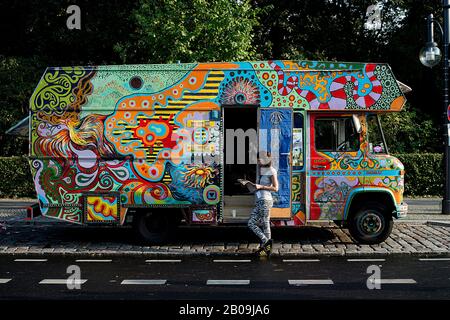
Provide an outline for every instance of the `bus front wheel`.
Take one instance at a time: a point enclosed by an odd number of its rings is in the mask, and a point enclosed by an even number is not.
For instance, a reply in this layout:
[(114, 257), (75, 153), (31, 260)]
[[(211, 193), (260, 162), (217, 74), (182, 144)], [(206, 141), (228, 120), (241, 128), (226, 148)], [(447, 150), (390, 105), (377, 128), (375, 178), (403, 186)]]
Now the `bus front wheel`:
[(389, 236), (393, 227), (393, 223), (392, 216), (388, 214), (388, 212), (384, 206), (378, 203), (371, 203), (371, 202), (356, 210), (355, 213), (350, 218), (348, 225), (349, 231), (352, 237), (358, 242), (364, 244), (377, 244), (386, 240)]

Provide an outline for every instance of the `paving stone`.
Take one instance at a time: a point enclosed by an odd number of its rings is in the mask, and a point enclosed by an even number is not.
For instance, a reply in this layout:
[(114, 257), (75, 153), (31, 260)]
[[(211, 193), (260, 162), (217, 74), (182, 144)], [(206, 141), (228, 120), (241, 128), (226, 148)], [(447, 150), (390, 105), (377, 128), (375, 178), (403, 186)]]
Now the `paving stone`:
[[(70, 225), (66, 223), (52, 222), (28, 224), (21, 220), (7, 222), (7, 232), (0, 232), (0, 254), (81, 254), (102, 255), (113, 254), (182, 255), (191, 255), (226, 254), (248, 254), (254, 252), (260, 245), (253, 240), (238, 242), (225, 242), (212, 239), (201, 242), (197, 240), (193, 243), (184, 241), (180, 243), (175, 240), (165, 246), (143, 246), (121, 243), (122, 239), (127, 242), (130, 240), (123, 238), (117, 238), (117, 228), (111, 230), (111, 236), (105, 229), (101, 230), (109, 239), (102, 241), (97, 237), (86, 240), (91, 230), (87, 235), (83, 234), (84, 227)], [(273, 249), (274, 255), (298, 255), (311, 256), (324, 254), (325, 255), (368, 255), (392, 254), (399, 253), (403, 254), (440, 253), (450, 252), (450, 228), (436, 225), (402, 223), (395, 224), (391, 236), (383, 243), (379, 245), (359, 245), (354, 243), (347, 230), (343, 230), (332, 224), (321, 226), (309, 231), (307, 239), (293, 240), (275, 239)], [(75, 232), (83, 235), (84, 241), (77, 242)], [(330, 232), (331, 238), (323, 239), (322, 233)], [(310, 231), (314, 233), (317, 229), (317, 237), (309, 235)], [(71, 236), (66, 236), (68, 229)]]

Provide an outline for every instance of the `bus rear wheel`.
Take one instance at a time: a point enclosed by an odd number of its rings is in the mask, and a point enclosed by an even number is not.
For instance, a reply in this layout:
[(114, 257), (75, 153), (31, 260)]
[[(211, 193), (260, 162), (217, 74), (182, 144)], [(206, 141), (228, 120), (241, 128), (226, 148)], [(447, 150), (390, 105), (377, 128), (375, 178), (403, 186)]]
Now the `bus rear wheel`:
[(168, 241), (173, 234), (175, 227), (174, 223), (167, 213), (161, 212), (144, 212), (146, 213), (135, 214), (133, 218), (133, 227), (136, 237), (139, 242), (151, 245), (154, 244), (162, 244)]
[(381, 204), (373, 202), (374, 203), (368, 203), (359, 209), (353, 214), (348, 222), (349, 231), (351, 235), (358, 243), (367, 244), (378, 244), (386, 240), (389, 236), (393, 227), (393, 223), (392, 216), (388, 214), (386, 208)]

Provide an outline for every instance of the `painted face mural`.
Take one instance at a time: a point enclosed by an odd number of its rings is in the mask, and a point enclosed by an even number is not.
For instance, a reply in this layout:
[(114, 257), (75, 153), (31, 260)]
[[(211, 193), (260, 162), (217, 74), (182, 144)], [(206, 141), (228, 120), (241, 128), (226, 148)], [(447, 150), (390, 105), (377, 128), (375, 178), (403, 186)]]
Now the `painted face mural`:
[[(35, 186), (44, 215), (73, 222), (124, 221), (126, 207), (141, 206), (200, 206), (196, 213), (198, 220), (208, 220), (217, 213), (220, 217), (222, 175), (221, 106), (226, 105), (291, 108), (301, 110), (401, 110), (404, 99), (388, 66), (383, 64), (357, 64), (296, 61), (262, 61), (229, 63), (48, 68), (44, 74), (30, 100), (31, 129), (30, 162)], [(353, 185), (347, 181), (336, 181), (324, 184), (316, 199), (343, 197)], [(297, 223), (305, 220), (304, 210), (296, 203), (293, 208)], [(300, 136), (294, 151), (298, 160), (303, 150)], [(372, 183), (395, 185), (395, 181), (386, 182), (385, 177), (377, 177)], [(291, 187), (302, 189), (304, 182), (294, 179)], [(341, 165), (353, 165), (347, 160), (340, 160)]]

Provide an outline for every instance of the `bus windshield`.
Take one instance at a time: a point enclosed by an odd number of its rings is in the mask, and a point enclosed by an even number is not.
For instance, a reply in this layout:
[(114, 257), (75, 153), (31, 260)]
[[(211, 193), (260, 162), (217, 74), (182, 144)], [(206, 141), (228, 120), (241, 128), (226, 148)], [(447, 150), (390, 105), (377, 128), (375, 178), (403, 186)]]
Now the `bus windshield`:
[(369, 148), (369, 153), (382, 154), (388, 154), (388, 149), (385, 141), (384, 136), (379, 118), (377, 114), (369, 114), (367, 117), (367, 126), (368, 132), (367, 132)]

